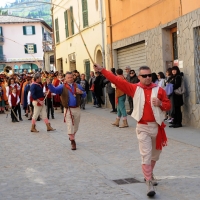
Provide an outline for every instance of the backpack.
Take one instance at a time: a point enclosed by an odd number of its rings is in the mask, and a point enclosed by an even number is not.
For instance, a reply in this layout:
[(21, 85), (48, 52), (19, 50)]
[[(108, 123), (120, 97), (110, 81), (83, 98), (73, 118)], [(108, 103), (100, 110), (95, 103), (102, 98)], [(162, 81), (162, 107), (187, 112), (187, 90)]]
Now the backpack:
[(175, 94), (178, 95), (183, 95), (184, 94), (186, 90), (185, 89), (183, 77), (181, 79), (181, 86), (175, 90), (174, 91)]

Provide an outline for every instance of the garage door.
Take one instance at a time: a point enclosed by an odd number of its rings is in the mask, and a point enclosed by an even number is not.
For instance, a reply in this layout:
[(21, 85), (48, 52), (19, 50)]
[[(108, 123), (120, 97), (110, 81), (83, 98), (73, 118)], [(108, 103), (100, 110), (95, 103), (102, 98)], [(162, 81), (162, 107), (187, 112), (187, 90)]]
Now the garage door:
[[(118, 68), (119, 68), (123, 69), (124, 75), (126, 78), (125, 67), (128, 66), (132, 67), (130, 68), (135, 70), (136, 74), (138, 74), (139, 68), (144, 65), (146, 65), (145, 47), (145, 43), (143, 42), (136, 45), (125, 47), (120, 49), (119, 48), (117, 52)], [(127, 98), (126, 99), (125, 105), (127, 110), (129, 110), (129, 106)]]
[(143, 42), (136, 45), (122, 48), (117, 51), (118, 68), (120, 68), (124, 70), (126, 66), (129, 66), (136, 71), (137, 75), (138, 73), (139, 67), (146, 65), (145, 45), (145, 43)]

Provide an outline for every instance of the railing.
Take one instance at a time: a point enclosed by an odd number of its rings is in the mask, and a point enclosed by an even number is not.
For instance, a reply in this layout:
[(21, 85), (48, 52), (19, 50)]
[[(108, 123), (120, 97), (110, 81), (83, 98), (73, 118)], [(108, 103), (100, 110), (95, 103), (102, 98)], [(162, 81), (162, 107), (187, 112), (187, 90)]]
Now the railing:
[(52, 43), (52, 37), (49, 35), (45, 33), (44, 33), (43, 37), (43, 41), (49, 42)]
[(6, 56), (4, 55), (0, 55), (0, 62), (2, 62), (6, 61)]

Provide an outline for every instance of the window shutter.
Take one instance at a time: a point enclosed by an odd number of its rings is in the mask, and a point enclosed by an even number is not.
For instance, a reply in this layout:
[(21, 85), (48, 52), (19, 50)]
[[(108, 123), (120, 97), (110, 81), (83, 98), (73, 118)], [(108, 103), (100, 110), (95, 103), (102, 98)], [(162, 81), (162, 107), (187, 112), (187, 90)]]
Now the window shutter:
[(59, 32), (58, 19), (55, 19), (55, 23), (56, 37), (56, 41), (58, 44), (59, 40)]
[(65, 25), (66, 38), (69, 37), (68, 23), (68, 16), (67, 9), (64, 13)]
[(32, 34), (35, 34), (35, 26), (32, 26)]
[(0, 29), (0, 36), (3, 36), (3, 31), (1, 26)]
[(23, 35), (26, 35), (26, 26), (23, 26)]
[(37, 47), (34, 43), (34, 53), (37, 53)]
[(28, 53), (28, 45), (24, 45), (24, 49), (26, 54)]
[(73, 13), (73, 7), (70, 7), (70, 14), (71, 24), (72, 36), (74, 33), (74, 26)]
[(82, 0), (82, 7), (83, 21), (83, 28), (87, 26), (88, 26), (88, 11), (87, 4), (87, 0)]
[(3, 55), (3, 46), (0, 46), (0, 55)]

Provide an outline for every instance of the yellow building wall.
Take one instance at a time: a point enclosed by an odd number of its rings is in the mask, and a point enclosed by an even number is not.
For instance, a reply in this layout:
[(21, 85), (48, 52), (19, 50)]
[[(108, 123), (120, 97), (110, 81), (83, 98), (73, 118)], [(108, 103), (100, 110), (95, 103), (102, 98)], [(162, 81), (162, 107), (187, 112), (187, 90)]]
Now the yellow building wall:
[[(131, 36), (148, 30), (171, 21), (179, 17), (200, 7), (200, 0), (181, 0), (183, 1), (177, 0), (143, 0), (137, 1), (139, 0), (107, 0), (106, 6), (106, 10), (107, 18), (109, 18), (109, 12), (108, 8), (109, 4), (108, 2), (110, 1), (110, 5), (112, 25), (112, 41), (114, 42)], [(108, 43), (110, 43), (110, 31), (108, 26), (110, 25), (108, 19), (107, 23)]]

